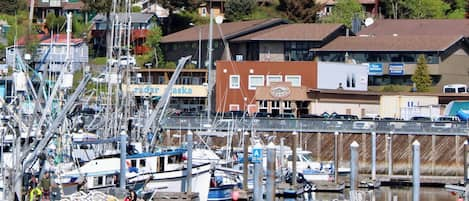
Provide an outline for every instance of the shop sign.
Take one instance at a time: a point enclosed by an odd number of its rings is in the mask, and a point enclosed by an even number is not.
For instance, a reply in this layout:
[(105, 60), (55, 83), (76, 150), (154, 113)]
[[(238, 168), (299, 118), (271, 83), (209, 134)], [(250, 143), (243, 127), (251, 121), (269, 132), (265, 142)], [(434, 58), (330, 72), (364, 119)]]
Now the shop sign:
[[(178, 97), (207, 97), (207, 89), (205, 86), (193, 85), (195, 86), (187, 85), (174, 85), (171, 92), (172, 92), (171, 96)], [(162, 96), (164, 92), (166, 89), (167, 85), (130, 85), (129, 89), (134, 95), (135, 96)]]
[(381, 63), (369, 63), (369, 73), (367, 74), (372, 75), (382, 75), (383, 73), (383, 64)]
[(402, 63), (390, 63), (389, 66), (389, 75), (404, 75), (404, 64)]

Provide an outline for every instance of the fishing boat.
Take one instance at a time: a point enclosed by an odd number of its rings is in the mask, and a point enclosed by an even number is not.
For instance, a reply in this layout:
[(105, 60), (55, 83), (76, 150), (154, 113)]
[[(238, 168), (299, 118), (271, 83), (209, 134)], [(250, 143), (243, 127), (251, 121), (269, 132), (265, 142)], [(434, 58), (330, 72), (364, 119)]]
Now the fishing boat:
[[(129, 155), (126, 160), (127, 170), (126, 174), (127, 188), (135, 191), (142, 196), (148, 195), (157, 192), (182, 192), (186, 191), (185, 186), (187, 175), (187, 171), (183, 159), (183, 154), (187, 151), (184, 149), (176, 149), (172, 150), (159, 151), (154, 153), (141, 153)], [(61, 174), (61, 182), (64, 187), (64, 194), (71, 193), (78, 191), (80, 187), (90, 190), (104, 190), (118, 186), (120, 169), (120, 159), (117, 155), (113, 157), (101, 158), (90, 161), (81, 167)], [(210, 177), (210, 164), (194, 164), (192, 171), (192, 183), (198, 185), (192, 185), (192, 192), (199, 193), (200, 200), (206, 200), (208, 193)]]

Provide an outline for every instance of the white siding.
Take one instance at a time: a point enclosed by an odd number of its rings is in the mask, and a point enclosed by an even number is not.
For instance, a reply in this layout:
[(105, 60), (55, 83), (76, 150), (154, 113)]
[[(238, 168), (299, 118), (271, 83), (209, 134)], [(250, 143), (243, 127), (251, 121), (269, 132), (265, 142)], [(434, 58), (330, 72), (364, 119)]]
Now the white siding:
[(318, 62), (318, 89), (338, 89), (340, 82), (344, 90), (367, 91), (368, 83), (368, 66), (356, 64), (352, 64), (329, 62)]

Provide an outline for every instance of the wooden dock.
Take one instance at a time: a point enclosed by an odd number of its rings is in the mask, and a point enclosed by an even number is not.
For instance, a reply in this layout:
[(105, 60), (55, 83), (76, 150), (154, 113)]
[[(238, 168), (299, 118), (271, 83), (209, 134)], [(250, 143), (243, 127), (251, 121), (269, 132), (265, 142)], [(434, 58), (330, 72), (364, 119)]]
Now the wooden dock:
[(152, 201), (176, 201), (199, 201), (199, 197), (198, 193), (194, 193), (178, 192), (158, 192), (153, 195)]

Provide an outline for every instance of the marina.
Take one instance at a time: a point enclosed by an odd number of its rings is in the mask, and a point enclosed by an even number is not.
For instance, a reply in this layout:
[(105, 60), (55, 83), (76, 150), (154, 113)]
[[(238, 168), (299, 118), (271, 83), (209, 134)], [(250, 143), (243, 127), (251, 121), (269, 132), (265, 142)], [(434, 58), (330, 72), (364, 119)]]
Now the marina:
[[(97, 76), (82, 56), (89, 51), (82, 39), (72, 38), (73, 12), (66, 12), (64, 26), (67, 34), (46, 33), (35, 51), (42, 52), (39, 62), (32, 62), (25, 41), (7, 48), (7, 62), (12, 72), (1, 80), (0, 119), (0, 200), (49, 200), (72, 201), (78, 200), (153, 201), (167, 200), (182, 201), (266, 200), (339, 201), (440, 201), (469, 200), (469, 112), (458, 105), (456, 115), (446, 117), (433, 114), (444, 110), (431, 104), (443, 102), (453, 108), (455, 98), (469, 99), (467, 95), (395, 95), (366, 93), (369, 69), (356, 63), (311, 62), (289, 63), (305, 69), (311, 65), (302, 77), (294, 68), (285, 71), (296, 74), (276, 75), (276, 68), (282, 64), (270, 61), (255, 64), (243, 60), (243, 54), (235, 55), (236, 62), (232, 61), (226, 40), (243, 36), (238, 42), (250, 41), (253, 37), (250, 32), (267, 30), (288, 24), (280, 19), (246, 22), (245, 29), (223, 35), (221, 27), (224, 19), (210, 10), (207, 26), (197, 27), (199, 40), (198, 47), (199, 58), (195, 59), (189, 54), (181, 57), (168, 69), (150, 69), (152, 65), (158, 65), (159, 38), (150, 62), (137, 66), (137, 61), (132, 55), (134, 51), (143, 51), (141, 37), (146, 30), (162, 24), (151, 24), (153, 15), (132, 13), (131, 1), (113, 0), (106, 14), (94, 13), (95, 29), (101, 24), (107, 30), (102, 32), (106, 51), (105, 64)], [(216, 62), (212, 51), (226, 44), (229, 60)], [(344, 108), (347, 114), (332, 113), (312, 114), (325, 107)], [(259, 42), (233, 47), (259, 53)], [(201, 59), (202, 36), (207, 39), (207, 62)], [(173, 57), (178, 51), (190, 47), (174, 45), (168, 54)], [(334, 25), (334, 33), (345, 31), (349, 37), (349, 29), (342, 25)], [(404, 64), (394, 63), (395, 73), (404, 73)], [(396, 118), (380, 118), (377, 111), (392, 113)], [(284, 42), (290, 45), (285, 51), (299, 51), (296, 44)], [(433, 118), (414, 115), (427, 109)], [(414, 108), (413, 105), (428, 100), (429, 106)], [(241, 96), (236, 92), (243, 87), (251, 90)], [(305, 58), (316, 47), (305, 47)], [(322, 76), (331, 78), (331, 82), (318, 82)], [(346, 78), (345, 83), (331, 74), (335, 73)], [(322, 74), (332, 66), (338, 71)], [(249, 77), (247, 84), (240, 81), (242, 76)], [(361, 113), (360, 118), (352, 113), (352, 109)], [(273, 73), (262, 65), (268, 65), (274, 69)], [(206, 70), (200, 68), (202, 62), (206, 63)], [(379, 71), (383, 66), (371, 64)], [(405, 119), (396, 117), (397, 110)], [(304, 83), (310, 84), (315, 88), (305, 87)], [(136, 27), (145, 31), (131, 30)]]

